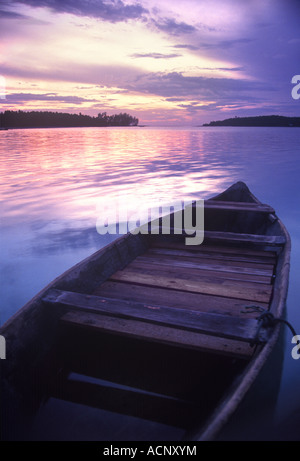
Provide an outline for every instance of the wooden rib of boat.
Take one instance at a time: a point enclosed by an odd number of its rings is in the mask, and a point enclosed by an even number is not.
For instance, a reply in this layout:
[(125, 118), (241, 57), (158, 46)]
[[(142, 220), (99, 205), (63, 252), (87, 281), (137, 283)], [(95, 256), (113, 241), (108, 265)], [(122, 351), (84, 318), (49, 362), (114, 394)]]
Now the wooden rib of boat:
[[(205, 228), (204, 241), (200, 246), (185, 245), (185, 235), (140, 234), (126, 234), (69, 270), (48, 286), (11, 318), (1, 329), (0, 334), (6, 338), (6, 360), (1, 360), (2, 437), (5, 441), (33, 437), (30, 427), (50, 399), (78, 404), (111, 412), (141, 421), (152, 421), (182, 429), (181, 437), (187, 440), (213, 440), (227, 423), (251, 388), (268, 360), (278, 340), (280, 326), (262, 325), (257, 318), (263, 310), (270, 312), (277, 318), (282, 316), (287, 295), (291, 238), (272, 207), (259, 203), (244, 183), (238, 182), (219, 195), (205, 202)], [(130, 438), (136, 440), (138, 436), (135, 432)], [(112, 433), (111, 440), (116, 440), (117, 435)]]

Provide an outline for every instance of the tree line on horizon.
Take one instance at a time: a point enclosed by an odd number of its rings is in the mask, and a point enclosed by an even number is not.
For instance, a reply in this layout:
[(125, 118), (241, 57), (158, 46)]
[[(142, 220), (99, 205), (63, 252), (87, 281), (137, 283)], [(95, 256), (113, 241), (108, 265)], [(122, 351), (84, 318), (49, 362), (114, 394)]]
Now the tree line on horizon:
[(205, 126), (235, 126), (260, 127), (258, 126), (265, 127), (300, 127), (300, 117), (290, 117), (275, 115), (268, 116), (264, 116), (242, 117), (236, 117), (227, 119), (220, 121), (212, 121), (209, 123), (202, 125)]
[(0, 127), (5, 128), (32, 128), (55, 127), (94, 127), (117, 126), (137, 126), (139, 121), (137, 118), (125, 113), (109, 115), (106, 112), (100, 113), (95, 117), (87, 115), (55, 112), (45, 111), (35, 111), (27, 112), (19, 110), (20, 111), (7, 111), (0, 113)]

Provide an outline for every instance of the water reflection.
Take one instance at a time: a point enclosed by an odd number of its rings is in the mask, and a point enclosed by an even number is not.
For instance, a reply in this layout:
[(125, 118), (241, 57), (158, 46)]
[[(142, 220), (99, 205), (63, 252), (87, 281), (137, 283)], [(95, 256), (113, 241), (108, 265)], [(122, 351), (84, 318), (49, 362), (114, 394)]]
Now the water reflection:
[(134, 197), (149, 198), (160, 196), (169, 201), (215, 191), (219, 183), (224, 181), (226, 174), (230, 177), (235, 176), (229, 167), (224, 172), (224, 163), (220, 162), (211, 165), (205, 139), (190, 131), (113, 129), (62, 129), (42, 130), (20, 130), (8, 131), (5, 137), (1, 132), (0, 145), (2, 154), (0, 175), (3, 179), (0, 193), (3, 198), (2, 211), (6, 221), (10, 219), (32, 220), (34, 216), (40, 217), (76, 219), (93, 218), (97, 198), (112, 197), (125, 192), (133, 197), (132, 207), (137, 206)]

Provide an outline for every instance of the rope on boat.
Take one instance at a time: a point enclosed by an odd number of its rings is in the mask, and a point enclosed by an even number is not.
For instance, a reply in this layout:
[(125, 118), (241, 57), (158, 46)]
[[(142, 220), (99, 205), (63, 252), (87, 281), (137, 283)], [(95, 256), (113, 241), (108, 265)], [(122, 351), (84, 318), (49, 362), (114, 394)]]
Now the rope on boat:
[[(251, 347), (255, 346), (258, 342), (260, 330), (263, 328), (275, 327), (276, 324), (281, 323), (287, 326), (290, 330), (294, 338), (297, 334), (294, 328), (291, 323), (286, 320), (281, 318), (277, 318), (270, 312), (265, 309), (261, 306), (255, 305), (251, 305), (249, 306), (245, 306), (245, 309), (240, 311), (241, 313), (260, 312), (261, 314), (257, 317), (258, 323), (258, 327), (255, 336), (250, 344)], [(298, 339), (296, 345), (300, 344), (300, 339)], [(298, 350), (297, 353), (300, 354), (300, 350)]]

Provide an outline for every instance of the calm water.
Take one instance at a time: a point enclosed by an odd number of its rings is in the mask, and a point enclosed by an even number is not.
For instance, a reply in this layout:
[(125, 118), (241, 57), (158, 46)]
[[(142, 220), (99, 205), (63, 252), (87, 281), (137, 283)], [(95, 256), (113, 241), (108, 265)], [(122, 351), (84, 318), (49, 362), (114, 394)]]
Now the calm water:
[[(101, 204), (110, 203), (121, 195), (126, 196), (128, 209), (132, 211), (158, 198), (166, 202), (191, 198), (206, 198), (223, 190), (235, 181), (243, 180), (260, 200), (273, 206), (289, 231), (292, 239), (292, 252), (290, 282), (288, 301), (288, 317), (300, 335), (298, 276), (300, 269), (300, 194), (299, 189), (300, 167), (300, 128), (220, 128), (187, 129), (123, 128), (102, 129), (96, 128), (64, 129), (14, 130), (0, 132), (1, 256), (0, 268), (1, 278), (1, 309), (0, 320), (1, 324), (57, 275), (112, 240), (114, 236), (99, 236), (96, 231), (96, 222)], [(278, 420), (281, 421), (295, 410), (300, 410), (300, 362), (291, 358), (291, 336), (288, 331), (286, 337), (284, 370), (278, 406)]]

